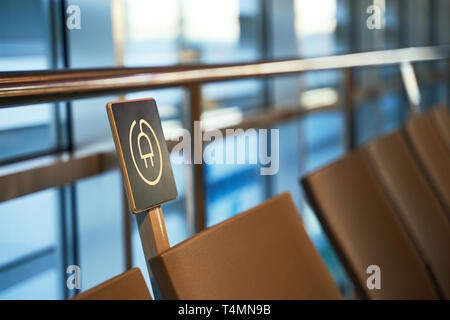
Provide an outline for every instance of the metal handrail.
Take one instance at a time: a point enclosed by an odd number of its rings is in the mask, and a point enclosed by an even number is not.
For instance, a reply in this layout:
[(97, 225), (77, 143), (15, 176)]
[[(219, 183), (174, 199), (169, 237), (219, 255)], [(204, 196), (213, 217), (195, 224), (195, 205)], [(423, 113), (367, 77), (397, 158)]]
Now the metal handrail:
[(110, 93), (120, 93), (165, 87), (184, 86), (209, 82), (292, 74), (310, 71), (377, 66), (423, 61), (430, 61), (450, 58), (450, 46), (435, 46), (398, 49), (347, 54), (315, 58), (282, 60), (242, 64), (162, 67), (158, 68), (127, 68), (93, 69), (56, 71), (33, 71), (0, 73), (0, 106), (8, 106), (57, 100), (82, 98), (95, 95), (104, 95)]

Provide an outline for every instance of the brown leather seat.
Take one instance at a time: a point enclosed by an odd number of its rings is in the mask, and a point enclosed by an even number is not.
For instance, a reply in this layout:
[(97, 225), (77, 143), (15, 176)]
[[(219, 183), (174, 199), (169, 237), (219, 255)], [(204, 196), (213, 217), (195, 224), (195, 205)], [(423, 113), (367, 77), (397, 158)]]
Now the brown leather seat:
[(431, 116), (438, 130), (445, 140), (449, 148), (450, 148), (450, 114), (448, 108), (442, 105), (443, 106), (438, 106), (431, 110)]
[(144, 279), (139, 268), (133, 268), (103, 283), (72, 298), (74, 300), (153, 300)]
[(426, 174), (431, 185), (448, 215), (450, 211), (450, 154), (449, 149), (443, 137), (437, 129), (430, 113), (427, 114), (411, 119), (406, 125), (405, 129), (410, 142), (413, 148), (413, 151)]
[(366, 148), (386, 192), (394, 205), (409, 234), (432, 273), (444, 298), (450, 299), (450, 224), (442, 207), (428, 184), (424, 175), (417, 163), (407, 143), (404, 133), (397, 132), (373, 142)]
[(289, 194), (285, 193), (267, 201), (256, 207), (197, 234), (193, 237), (167, 250), (150, 260), (150, 265), (163, 298), (170, 299), (340, 299), (341, 295), (319, 254), (315, 249), (304, 229), (301, 218)]
[[(306, 193), (320, 221), (339, 254), (350, 275), (363, 296), (372, 299), (430, 299), (439, 298), (428, 275), (425, 265), (408, 236), (384, 192), (369, 161), (367, 153), (359, 151), (351, 154), (344, 158), (309, 175), (302, 180)], [(381, 289), (368, 289), (367, 282), (369, 275), (366, 270), (372, 265), (380, 266), (381, 273)]]

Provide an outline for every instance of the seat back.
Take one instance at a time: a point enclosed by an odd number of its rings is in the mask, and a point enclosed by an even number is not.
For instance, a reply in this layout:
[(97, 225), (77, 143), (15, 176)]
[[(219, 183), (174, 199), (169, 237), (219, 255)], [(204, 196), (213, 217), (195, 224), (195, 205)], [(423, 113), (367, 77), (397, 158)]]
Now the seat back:
[(430, 113), (418, 117), (412, 118), (406, 125), (405, 129), (410, 142), (412, 146), (413, 151), (426, 174), (431, 185), (441, 202), (447, 214), (450, 212), (450, 151), (443, 137), (439, 132), (434, 122)]
[[(368, 160), (366, 153), (358, 151), (353, 153), (342, 159), (305, 177), (302, 181), (306, 193), (315, 212), (360, 292), (365, 297), (372, 299), (432, 299), (438, 297), (426, 270), (425, 266), (416, 249), (410, 240), (384, 192)], [(380, 269), (381, 289), (376, 289), (368, 287), (369, 274), (371, 265), (377, 265)]]
[(133, 268), (103, 283), (72, 298), (74, 300), (152, 300), (152, 297), (149, 291), (141, 272), (139, 268)]
[(319, 254), (315, 249), (304, 229), (301, 218), (289, 194), (285, 193), (271, 199), (256, 207), (201, 232), (189, 239), (167, 250), (150, 260), (150, 265), (163, 298), (170, 299), (340, 299), (341, 295)]
[(443, 297), (450, 300), (450, 224), (442, 207), (428, 184), (411, 151), (402, 132), (398, 132), (379, 139), (368, 145), (367, 149), (372, 163), (380, 179), (385, 190), (395, 207), (410, 236), (424, 259), (434, 277)]
[(438, 130), (441, 134), (449, 147), (450, 149), (450, 114), (448, 108), (444, 106), (439, 106), (431, 110), (431, 116), (433, 119)]

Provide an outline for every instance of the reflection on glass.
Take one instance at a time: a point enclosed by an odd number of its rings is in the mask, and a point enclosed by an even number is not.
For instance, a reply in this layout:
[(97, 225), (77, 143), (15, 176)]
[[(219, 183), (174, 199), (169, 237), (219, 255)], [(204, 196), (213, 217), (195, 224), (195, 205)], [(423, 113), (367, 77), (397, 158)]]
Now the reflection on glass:
[(361, 146), (378, 137), (384, 134), (387, 134), (399, 128), (403, 124), (406, 119), (407, 113), (407, 104), (403, 96), (399, 93), (391, 93), (383, 96), (378, 99), (360, 102), (355, 112), (356, 122), (356, 131), (357, 145)]
[[(0, 71), (17, 71), (47, 69), (51, 67), (50, 29), (48, 17), (46, 12), (48, 8), (44, 1), (26, 0), (21, 1), (11, 0), (3, 0), (0, 5)], [(42, 104), (28, 107), (0, 108), (0, 161), (10, 159), (14, 157), (27, 155), (50, 149), (55, 145), (54, 128), (51, 123), (53, 119), (53, 106), (49, 104)]]
[(0, 71), (36, 70), (49, 68), (51, 64), (50, 55), (50, 48), (49, 21), (46, 13), (47, 7), (43, 1), (37, 0), (2, 0), (0, 7)]
[(16, 285), (3, 291), (0, 291), (0, 300), (51, 300), (62, 299), (62, 297), (59, 293), (60, 282), (59, 271), (55, 268), (52, 269), (36, 275), (22, 282), (18, 282)]
[(81, 281), (81, 286), (84, 291), (124, 271), (125, 261), (124, 263), (123, 230), (122, 226), (123, 216), (122, 202), (123, 196), (123, 191), (122, 182), (119, 170), (115, 170), (110, 172), (80, 181), (76, 185), (76, 193), (80, 256), (80, 266), (82, 274)]
[[(212, 150), (219, 148), (223, 149), (224, 160), (232, 155), (235, 163), (238, 158), (238, 153), (245, 153), (245, 160), (243, 164), (217, 164), (217, 163), (205, 165), (207, 177), (206, 193), (207, 201), (206, 205), (207, 211), (207, 218), (206, 225), (210, 226), (225, 220), (262, 202), (265, 198), (264, 177), (260, 175), (260, 167), (256, 164), (250, 164), (248, 160), (250, 151), (254, 146), (249, 144), (257, 139), (252, 139), (250, 133), (249, 137), (241, 136), (230, 136), (223, 139), (223, 141), (217, 141), (210, 142), (208, 147)], [(215, 153), (209, 153), (205, 152), (204, 156), (218, 157)], [(209, 163), (215, 162), (210, 159), (206, 158), (204, 162)], [(242, 140), (239, 148), (238, 138)], [(218, 146), (213, 148), (214, 143)]]
[(308, 172), (315, 170), (331, 162), (344, 154), (342, 139), (344, 126), (342, 113), (338, 111), (325, 111), (307, 115), (302, 121), (303, 129), (307, 138), (307, 161), (304, 170)]
[(55, 122), (54, 114), (55, 106), (48, 104), (41, 104), (39, 105), (15, 107), (0, 109), (0, 160), (8, 160), (17, 157), (41, 153), (55, 148), (56, 140)]
[(187, 0), (183, 1), (171, 0), (162, 2), (157, 0), (127, 0), (125, 7), (125, 44), (124, 57), (125, 65), (131, 66), (144, 65), (165, 65), (188, 62), (222, 63), (226, 62), (254, 60), (260, 57), (259, 42), (259, 5), (257, 0), (242, 1), (234, 0), (230, 1), (210, 0)]
[(56, 249), (57, 243), (57, 234), (58, 230), (57, 217), (59, 210), (57, 198), (57, 191), (52, 189), (11, 200), (0, 204), (0, 266), (7, 264), (31, 254), (48, 248), (52, 248)]
[(308, 57), (327, 55), (333, 54), (336, 50), (335, 37), (334, 33), (337, 26), (337, 0), (317, 0), (313, 1), (305, 0), (295, 0), (295, 28), (298, 39), (299, 52), (301, 56)]
[(59, 270), (61, 258), (59, 254), (60, 250), (59, 235), (60, 229), (58, 216), (59, 212), (58, 194), (57, 190), (51, 189), (5, 202), (0, 204), (0, 299), (56, 299), (61, 298)]

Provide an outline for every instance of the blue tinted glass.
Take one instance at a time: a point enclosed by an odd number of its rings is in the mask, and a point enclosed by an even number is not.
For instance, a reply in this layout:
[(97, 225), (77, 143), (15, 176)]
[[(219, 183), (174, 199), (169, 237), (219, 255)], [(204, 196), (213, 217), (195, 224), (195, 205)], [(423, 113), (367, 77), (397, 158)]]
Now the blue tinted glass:
[(26, 280), (18, 283), (12, 287), (0, 292), (0, 300), (28, 300), (32, 299), (45, 300), (49, 300), (62, 299), (59, 289), (61, 281), (58, 270), (54, 268), (47, 271), (37, 274)]
[(25, 106), (0, 109), (0, 162), (3, 160), (9, 160), (15, 157), (25, 156), (33, 154), (37, 154), (48, 151), (56, 147), (56, 135), (55, 118), (54, 114), (56, 106), (48, 104), (39, 104), (41, 105)]
[[(211, 163), (205, 166), (207, 179), (206, 183), (207, 211), (207, 227), (229, 218), (234, 215), (250, 208), (260, 203), (266, 198), (265, 193), (265, 181), (264, 177), (260, 175), (260, 167), (258, 163), (252, 164), (250, 161), (249, 154), (254, 153), (254, 149), (256, 140), (241, 135), (238, 137), (226, 137), (221, 141), (208, 143), (211, 153), (205, 151), (207, 161)], [(237, 163), (238, 159), (238, 154), (245, 155), (241, 164)], [(258, 138), (257, 134), (250, 134), (254, 139)], [(238, 138), (242, 144), (239, 148)], [(211, 155), (211, 159), (207, 159), (209, 154)], [(219, 150), (223, 150), (221, 156)], [(232, 160), (228, 161), (228, 157)]]
[(54, 299), (62, 297), (60, 273), (60, 262), (62, 261), (59, 237), (60, 228), (58, 190), (49, 189), (44, 191), (5, 202), (0, 205), (0, 299)]
[(398, 93), (394, 93), (383, 96), (379, 99), (372, 101), (361, 102), (355, 111), (356, 121), (356, 133), (357, 145), (362, 145), (374, 139), (379, 136), (393, 131), (403, 124), (406, 114), (405, 106), (401, 102), (402, 100)]
[(343, 116), (341, 112), (337, 111), (327, 111), (325, 112), (319, 112), (308, 115), (302, 120), (307, 140), (307, 144), (308, 148), (306, 153), (307, 161), (304, 168), (305, 172), (309, 172), (329, 163), (336, 159), (344, 154), (344, 151), (342, 143), (343, 125)]
[(0, 71), (36, 70), (49, 68), (51, 64), (50, 59), (49, 20), (46, 11), (48, 9), (44, 1), (28, 0), (3, 0), (1, 4), (0, 17)]
[[(47, 12), (48, 8), (44, 1), (26, 0), (17, 1), (13, 0), (1, 1), (0, 8), (0, 71), (16, 71), (46, 69), (51, 68), (52, 64), (50, 36), (50, 26)], [(0, 108), (0, 162), (15, 157), (38, 153), (52, 149), (55, 145), (54, 106), (49, 103), (27, 107)]]
[(304, 137), (308, 136), (303, 132), (299, 121), (294, 121), (289, 123), (277, 126), (280, 131), (279, 136), (279, 169), (278, 173), (270, 177), (272, 185), (272, 194), (278, 194), (284, 192), (290, 192), (295, 202), (300, 205), (300, 201), (301, 191), (299, 181), (302, 171), (302, 164), (306, 159), (306, 151), (303, 145), (304, 141)]
[[(124, 62), (126, 66), (149, 65), (166, 65), (185, 62), (191, 62), (218, 63), (255, 60), (261, 57), (260, 42), (261, 23), (259, 1), (255, 0), (233, 0), (224, 2), (220, 0), (186, 0), (182, 1), (170, 0), (162, 2), (157, 0), (140, 1), (136, 0), (127, 0), (122, 7), (116, 8), (125, 22), (124, 33)], [(150, 13), (152, 19), (148, 18)]]
[(122, 272), (125, 266), (124, 256), (122, 223), (123, 219), (123, 191), (120, 173), (118, 169), (104, 174), (80, 181), (76, 185), (76, 194), (79, 235), (81, 278), (82, 289), (85, 290)]
[(31, 254), (37, 251), (41, 251), (48, 248), (52, 248), (56, 249), (58, 236), (58, 215), (59, 211), (58, 194), (57, 190), (48, 190), (8, 201), (0, 204), (0, 266), (4, 265)]

